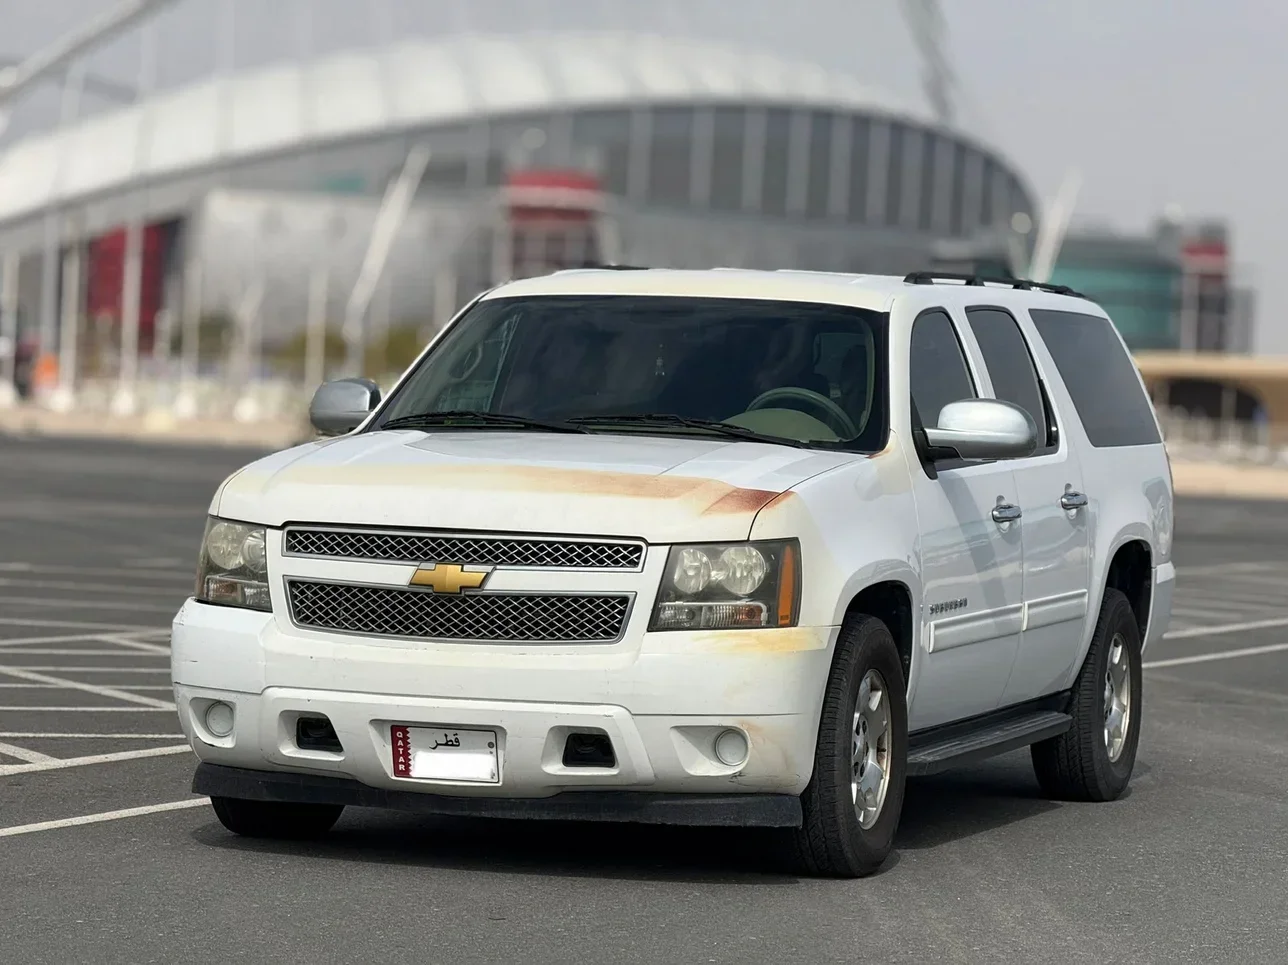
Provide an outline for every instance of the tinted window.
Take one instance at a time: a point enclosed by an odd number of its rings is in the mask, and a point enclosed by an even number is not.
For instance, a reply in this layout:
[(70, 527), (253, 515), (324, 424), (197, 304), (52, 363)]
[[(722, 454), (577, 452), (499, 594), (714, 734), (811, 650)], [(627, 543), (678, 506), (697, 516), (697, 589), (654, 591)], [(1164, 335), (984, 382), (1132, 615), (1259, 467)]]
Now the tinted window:
[(555, 422), (609, 415), (668, 414), (687, 418), (723, 421), (768, 435), (863, 451), (877, 451), (886, 443), (885, 314), (833, 305), (736, 299), (611, 295), (503, 298), (481, 301), (456, 323), (393, 398), (380, 421), (421, 413), (460, 410), (487, 411)]
[(910, 348), (910, 381), (912, 400), (923, 426), (933, 427), (938, 424), (938, 417), (943, 407), (952, 402), (976, 397), (972, 379), (953, 325), (948, 315), (940, 311), (930, 311), (919, 316), (913, 324)]
[(1030, 314), (1068, 390), (1091, 444), (1097, 447), (1115, 447), (1157, 444), (1161, 441), (1150, 404), (1140, 384), (1136, 370), (1108, 320), (1098, 316), (1052, 310), (1030, 310)]
[(1017, 323), (1009, 313), (993, 309), (968, 309), (967, 314), (971, 329), (976, 338), (993, 384), (996, 398), (1021, 406), (1028, 412), (1041, 438), (1048, 421), (1036, 371), (1025, 339)]

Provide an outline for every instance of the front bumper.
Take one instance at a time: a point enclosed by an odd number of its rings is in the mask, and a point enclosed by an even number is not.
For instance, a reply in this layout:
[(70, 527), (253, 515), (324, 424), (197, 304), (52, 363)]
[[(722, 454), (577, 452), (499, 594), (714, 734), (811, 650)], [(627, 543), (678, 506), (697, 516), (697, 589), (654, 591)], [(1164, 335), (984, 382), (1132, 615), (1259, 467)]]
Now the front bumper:
[(544, 799), (500, 798), (468, 798), (376, 788), (351, 779), (296, 773), (258, 771), (205, 763), (199, 764), (192, 785), (194, 793), (269, 802), (308, 803), (385, 808), (449, 816), (490, 817), (503, 819), (597, 821), (698, 826), (800, 827), (803, 819), (799, 797), (780, 794), (745, 794), (709, 795), (618, 791), (599, 792), (589, 791), (568, 792)]
[[(265, 614), (188, 603), (175, 619), (172, 640), (172, 671), (181, 726), (202, 762), (261, 775), (268, 772), (329, 778), (376, 801), (416, 797), (457, 799), (470, 807), (534, 808), (534, 800), (559, 798), (554, 814), (568, 813), (568, 798), (590, 792), (612, 793), (620, 814), (676, 814), (655, 795), (694, 795), (723, 798), (800, 795), (810, 779), (821, 704), (836, 628), (644, 634), (607, 647), (522, 647), (421, 643), (411, 644), (298, 631)], [(502, 779), (495, 785), (394, 776), (392, 725), (491, 729), (497, 733)], [(617, 756), (613, 767), (567, 767), (562, 760), (563, 744), (574, 731), (607, 735)], [(338, 753), (300, 748), (295, 725), (300, 716), (326, 716), (343, 747)], [(713, 747), (717, 736), (729, 728), (746, 736), (747, 759), (733, 766), (721, 762)], [(204, 725), (205, 710), (216, 700), (234, 706), (234, 728), (226, 737), (217, 737)], [(780, 802), (768, 810), (786, 821)], [(576, 806), (600, 808), (589, 797)]]

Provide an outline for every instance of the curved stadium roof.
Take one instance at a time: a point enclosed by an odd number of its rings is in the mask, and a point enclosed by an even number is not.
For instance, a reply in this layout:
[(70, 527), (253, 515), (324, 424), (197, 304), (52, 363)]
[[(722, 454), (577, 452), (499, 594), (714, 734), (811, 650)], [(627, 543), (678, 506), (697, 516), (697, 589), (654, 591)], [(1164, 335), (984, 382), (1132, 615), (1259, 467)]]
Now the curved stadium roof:
[(17, 144), (0, 156), (0, 222), (18, 220), (53, 204), (70, 202), (159, 178), (309, 146), (373, 136), (393, 130), (459, 122), (474, 117), (641, 103), (737, 102), (806, 106), (899, 116), (928, 126), (935, 123), (924, 111), (879, 94), (849, 75), (739, 47), (645, 35), (564, 33), (517, 36), (459, 36), (437, 41), (409, 42), (382, 49), (354, 51), (302, 64), (286, 64), (203, 81)]

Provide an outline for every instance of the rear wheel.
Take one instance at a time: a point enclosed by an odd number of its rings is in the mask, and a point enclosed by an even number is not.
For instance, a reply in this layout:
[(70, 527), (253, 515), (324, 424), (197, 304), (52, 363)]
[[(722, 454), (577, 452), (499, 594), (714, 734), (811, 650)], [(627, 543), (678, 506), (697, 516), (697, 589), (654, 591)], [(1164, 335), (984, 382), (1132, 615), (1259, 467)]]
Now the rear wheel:
[(256, 801), (236, 798), (213, 796), (210, 801), (217, 817), (226, 829), (240, 835), (259, 838), (302, 839), (320, 836), (330, 830), (343, 812), (343, 805), (312, 804)]
[(890, 631), (882, 621), (866, 616), (849, 617), (841, 630), (823, 704), (812, 779), (802, 795), (803, 827), (794, 834), (797, 862), (808, 874), (847, 877), (862, 877), (877, 871), (892, 849), (904, 797), (907, 744), (906, 691), (901, 661)]
[(1084, 801), (1109, 801), (1117, 798), (1126, 790), (1134, 767), (1140, 732), (1142, 696), (1141, 639), (1136, 616), (1126, 596), (1116, 589), (1106, 589), (1092, 643), (1072, 694), (1073, 726), (1063, 735), (1032, 745), (1031, 754), (1035, 772), (1043, 792), (1053, 798)]

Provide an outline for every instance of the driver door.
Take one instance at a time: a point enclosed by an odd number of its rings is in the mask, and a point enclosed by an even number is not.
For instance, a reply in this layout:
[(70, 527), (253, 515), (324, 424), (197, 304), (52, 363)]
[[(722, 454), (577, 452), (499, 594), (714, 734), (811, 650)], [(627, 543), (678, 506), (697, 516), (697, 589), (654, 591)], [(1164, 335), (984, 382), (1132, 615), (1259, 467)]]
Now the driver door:
[[(923, 585), (920, 640), (909, 696), (909, 729), (915, 731), (986, 713), (998, 708), (1019, 647), (1023, 621), (1023, 563), (1019, 524), (994, 518), (997, 507), (1018, 505), (1016, 479), (1008, 461), (940, 462), (931, 472), (918, 465), (911, 467), (919, 533), (917, 550)], [(935, 425), (941, 408), (951, 402), (978, 397), (980, 365), (971, 361), (957, 325), (945, 308), (922, 311), (913, 322), (909, 347), (910, 413), (913, 424)]]

